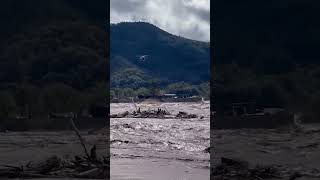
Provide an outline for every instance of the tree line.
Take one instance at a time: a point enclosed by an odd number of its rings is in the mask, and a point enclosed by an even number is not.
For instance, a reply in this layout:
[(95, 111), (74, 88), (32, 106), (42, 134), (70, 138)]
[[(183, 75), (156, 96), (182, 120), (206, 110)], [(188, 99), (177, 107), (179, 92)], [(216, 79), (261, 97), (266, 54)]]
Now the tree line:
[(92, 106), (106, 105), (107, 89), (105, 82), (100, 82), (93, 86), (84, 90), (79, 90), (63, 83), (57, 83), (47, 84), (44, 86), (35, 86), (35, 85), (26, 83), (14, 85), (10, 85), (10, 87), (2, 88), (0, 90), (0, 124), (3, 126), (17, 121), (14, 126), (23, 126), (22, 121), (26, 121), (29, 127), (34, 128), (45, 128), (49, 114), (54, 113), (66, 113), (73, 112), (81, 116), (81, 115), (88, 116), (89, 111)]
[(154, 83), (151, 82), (148, 86), (134, 87), (111, 87), (110, 92), (110, 98), (113, 99), (117, 98), (120, 99), (126, 99), (131, 97), (144, 96), (149, 96), (167, 94), (190, 94), (192, 95), (204, 97), (205, 99), (209, 99), (210, 95), (210, 86), (209, 82), (204, 82), (200, 84), (196, 85), (185, 82), (177, 82), (164, 85), (159, 85), (159, 84), (154, 82)]

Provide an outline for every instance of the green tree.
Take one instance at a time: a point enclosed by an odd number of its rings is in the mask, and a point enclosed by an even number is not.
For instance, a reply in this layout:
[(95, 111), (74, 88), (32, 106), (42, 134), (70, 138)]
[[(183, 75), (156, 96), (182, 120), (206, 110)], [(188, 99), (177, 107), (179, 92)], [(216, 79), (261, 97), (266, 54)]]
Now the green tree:
[(142, 87), (138, 89), (135, 91), (135, 94), (138, 96), (150, 96), (151, 94), (150, 90), (144, 87)]

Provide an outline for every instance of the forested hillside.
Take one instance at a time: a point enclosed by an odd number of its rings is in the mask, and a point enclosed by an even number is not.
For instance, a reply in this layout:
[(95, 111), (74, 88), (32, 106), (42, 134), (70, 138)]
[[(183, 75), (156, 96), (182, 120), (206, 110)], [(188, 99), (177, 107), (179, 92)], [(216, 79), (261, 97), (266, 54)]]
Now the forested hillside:
[(19, 115), (32, 117), (32, 119), (47, 117), (48, 112), (78, 112), (90, 105), (100, 103), (105, 103), (107, 92), (107, 75), (106, 71), (108, 52), (108, 39), (106, 29), (106, 25), (108, 9), (107, 2), (102, 0), (98, 0), (93, 3), (85, 0), (48, 0), (44, 1), (40, 0), (5, 0), (1, 2), (0, 10), (1, 12), (0, 18), (1, 22), (0, 37), (0, 121), (4, 122)]
[[(178, 91), (182, 91), (194, 94), (199, 94), (208, 97), (208, 93), (202, 94), (202, 88), (206, 87), (209, 92), (209, 86), (208, 82), (210, 77), (210, 49), (209, 42), (200, 42), (173, 35), (151, 24), (143, 22), (124, 22), (111, 25), (110, 41), (111, 53), (110, 59), (111, 73), (111, 85), (113, 90), (110, 95), (117, 94), (114, 89), (120, 91), (121, 96), (130, 96), (150, 94), (150, 89), (155, 85), (163, 91), (173, 93)], [(141, 55), (147, 55), (146, 61), (139, 61)], [(178, 89), (173, 90), (174, 86)], [(126, 88), (125, 92), (122, 88)]]

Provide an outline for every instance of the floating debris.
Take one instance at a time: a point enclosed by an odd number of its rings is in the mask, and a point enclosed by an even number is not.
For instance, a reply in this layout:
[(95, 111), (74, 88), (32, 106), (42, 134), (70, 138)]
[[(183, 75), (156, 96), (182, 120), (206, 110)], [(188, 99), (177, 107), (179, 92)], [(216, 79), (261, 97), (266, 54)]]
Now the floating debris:
[(34, 164), (30, 162), (27, 164), (19, 167), (5, 165), (3, 168), (0, 168), (0, 178), (61, 178), (84, 178), (105, 179), (109, 177), (109, 159), (105, 157), (98, 159), (95, 155), (94, 148), (92, 148), (92, 153), (90, 159), (85, 156), (75, 156), (74, 159), (69, 160), (67, 159), (62, 159), (56, 156), (53, 156), (40, 163)]
[(176, 118), (182, 118), (187, 119), (196, 118), (199, 117), (195, 114), (189, 114), (186, 112), (184, 112), (180, 111), (176, 116)]

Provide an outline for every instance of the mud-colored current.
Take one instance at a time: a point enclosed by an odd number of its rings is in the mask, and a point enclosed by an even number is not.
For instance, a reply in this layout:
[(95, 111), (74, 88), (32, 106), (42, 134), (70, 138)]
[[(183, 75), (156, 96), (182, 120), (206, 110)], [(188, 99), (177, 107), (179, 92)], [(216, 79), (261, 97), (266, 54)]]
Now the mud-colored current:
[[(209, 174), (210, 154), (204, 150), (210, 146), (210, 127), (209, 104), (205, 103), (154, 103), (156, 104), (149, 103), (147, 104), (136, 104), (141, 110), (154, 109), (159, 107), (168, 111), (172, 114), (176, 114), (180, 111), (196, 114), (200, 117), (202, 116), (205, 118), (181, 119), (175, 119), (123, 118), (113, 118), (110, 120), (111, 128), (110, 134), (111, 144), (111, 179), (171, 179), (175, 180), (184, 179), (209, 179)], [(111, 114), (127, 111), (134, 111), (136, 107), (132, 103), (124, 104), (111, 104)]]

